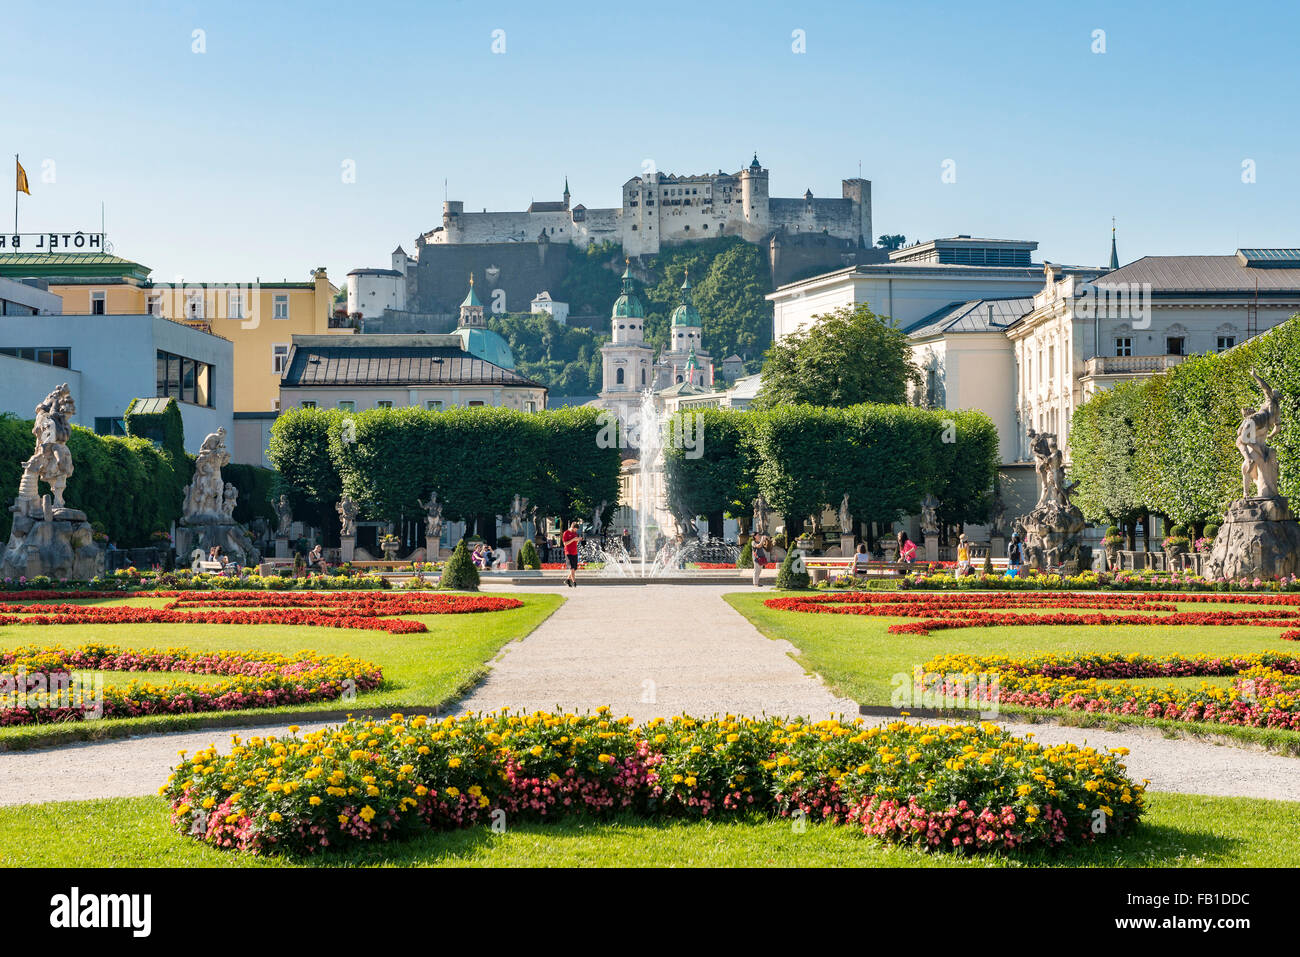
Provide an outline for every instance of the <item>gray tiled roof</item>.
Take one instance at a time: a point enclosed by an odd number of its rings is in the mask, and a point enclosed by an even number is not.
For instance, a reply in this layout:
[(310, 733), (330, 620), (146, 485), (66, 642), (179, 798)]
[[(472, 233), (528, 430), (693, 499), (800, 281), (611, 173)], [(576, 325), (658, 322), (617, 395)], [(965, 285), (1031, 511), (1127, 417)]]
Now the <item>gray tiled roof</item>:
[(1153, 292), (1186, 292), (1193, 293), (1254, 292), (1257, 282), (1260, 292), (1300, 292), (1300, 268), (1273, 267), (1269, 268), (1248, 267), (1235, 255), (1222, 256), (1147, 256), (1106, 274), (1097, 280), (1098, 284), (1119, 283), (1150, 283)]
[(450, 386), (471, 385), (542, 386), (527, 378), (451, 346), (404, 346), (340, 347), (295, 345), (291, 361), (282, 380), (282, 386), (322, 386), (345, 385), (391, 386), (434, 385)]
[(966, 333), (995, 332), (1005, 329), (1033, 310), (1033, 297), (1017, 297), (1000, 299), (982, 299), (950, 304), (918, 320), (904, 330), (909, 337), (920, 338), (946, 333)]

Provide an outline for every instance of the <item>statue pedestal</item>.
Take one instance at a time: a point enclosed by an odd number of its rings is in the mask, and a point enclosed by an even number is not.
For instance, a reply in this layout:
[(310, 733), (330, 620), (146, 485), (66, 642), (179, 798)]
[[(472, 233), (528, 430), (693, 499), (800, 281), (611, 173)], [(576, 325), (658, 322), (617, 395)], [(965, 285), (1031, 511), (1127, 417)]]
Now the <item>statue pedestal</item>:
[(917, 547), (917, 562), (935, 562), (939, 561), (938, 548), (937, 532), (927, 536), (926, 540)]
[(277, 559), (289, 559), (291, 555), (289, 544), (289, 539), (285, 536), (277, 535), (275, 539), (275, 548), (274, 557)]
[[(341, 536), (340, 541), (340, 558), (342, 562), (349, 563), (355, 560), (356, 536)], [(279, 557), (278, 551), (280, 540), (277, 540), (277, 557)]]
[(518, 562), (519, 554), (526, 541), (528, 541), (527, 536), (520, 535), (518, 536), (511, 536), (511, 559), (515, 568), (519, 567)]
[(1289, 508), (1287, 500), (1280, 496), (1240, 499), (1230, 506), (1221, 524), (1212, 549), (1204, 564), (1205, 577), (1234, 579), (1244, 577), (1268, 580), (1300, 573), (1300, 526)]
[(854, 535), (849, 535), (841, 535), (840, 540), (841, 557), (853, 557), (856, 547)]
[(995, 560), (1000, 558), (1005, 559), (1007, 556), (1007, 549), (1008, 541), (1004, 536), (996, 535), (991, 537), (990, 544), (990, 557)]
[(93, 541), (93, 530), (83, 513), (73, 509), (56, 509), (52, 519), (35, 519), (26, 514), (15, 512), (9, 544), (3, 551), (0, 572), (7, 578), (46, 576), (57, 579), (85, 581), (102, 574), (105, 569), (105, 550)]

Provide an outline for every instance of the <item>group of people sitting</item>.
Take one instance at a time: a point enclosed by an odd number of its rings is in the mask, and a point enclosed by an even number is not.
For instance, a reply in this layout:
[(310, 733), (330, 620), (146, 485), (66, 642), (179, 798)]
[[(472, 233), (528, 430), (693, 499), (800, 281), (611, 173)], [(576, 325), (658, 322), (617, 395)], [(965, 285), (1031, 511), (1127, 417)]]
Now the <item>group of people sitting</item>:
[(472, 551), (471, 558), (474, 565), (483, 570), (489, 570), (502, 567), (510, 561), (510, 554), (503, 547), (492, 548), (485, 543), (479, 542)]

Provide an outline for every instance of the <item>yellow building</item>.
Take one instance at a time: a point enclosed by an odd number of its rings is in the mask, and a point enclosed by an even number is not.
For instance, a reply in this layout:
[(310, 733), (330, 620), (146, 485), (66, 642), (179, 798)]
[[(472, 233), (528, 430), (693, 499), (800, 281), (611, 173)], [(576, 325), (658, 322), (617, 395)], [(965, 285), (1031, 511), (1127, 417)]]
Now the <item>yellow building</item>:
[(96, 253), (38, 253), (0, 256), (0, 277), (45, 279), (50, 291), (62, 297), (65, 315), (130, 315), (153, 314), (199, 326), (234, 343), (234, 411), (240, 413), (278, 411), (280, 380), (295, 335), (351, 334), (355, 331), (348, 320), (332, 318), (332, 302), (338, 290), (329, 280), (323, 267), (313, 271), (308, 281), (221, 283), (184, 282), (173, 285), (149, 280), (150, 268), (118, 256)]

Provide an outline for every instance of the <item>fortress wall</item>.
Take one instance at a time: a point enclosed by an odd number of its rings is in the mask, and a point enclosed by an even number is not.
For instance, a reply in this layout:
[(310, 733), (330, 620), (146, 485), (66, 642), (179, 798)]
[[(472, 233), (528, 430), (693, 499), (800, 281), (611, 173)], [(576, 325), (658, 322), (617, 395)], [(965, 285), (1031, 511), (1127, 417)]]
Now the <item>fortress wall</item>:
[(530, 243), (463, 244), (429, 245), (422, 247), (418, 264), (414, 266), (415, 280), (408, 308), (413, 313), (458, 315), (460, 303), (466, 295), (470, 273), (474, 272), (477, 291), (487, 313), (499, 311), (529, 312), (533, 298), (542, 290), (556, 291), (567, 272), (568, 253), (566, 244)]
[(824, 230), (833, 236), (857, 241), (860, 227), (852, 201), (843, 199), (817, 199), (810, 200), (777, 198), (769, 201), (771, 224), (774, 229), (782, 228), (792, 232), (820, 232)]

